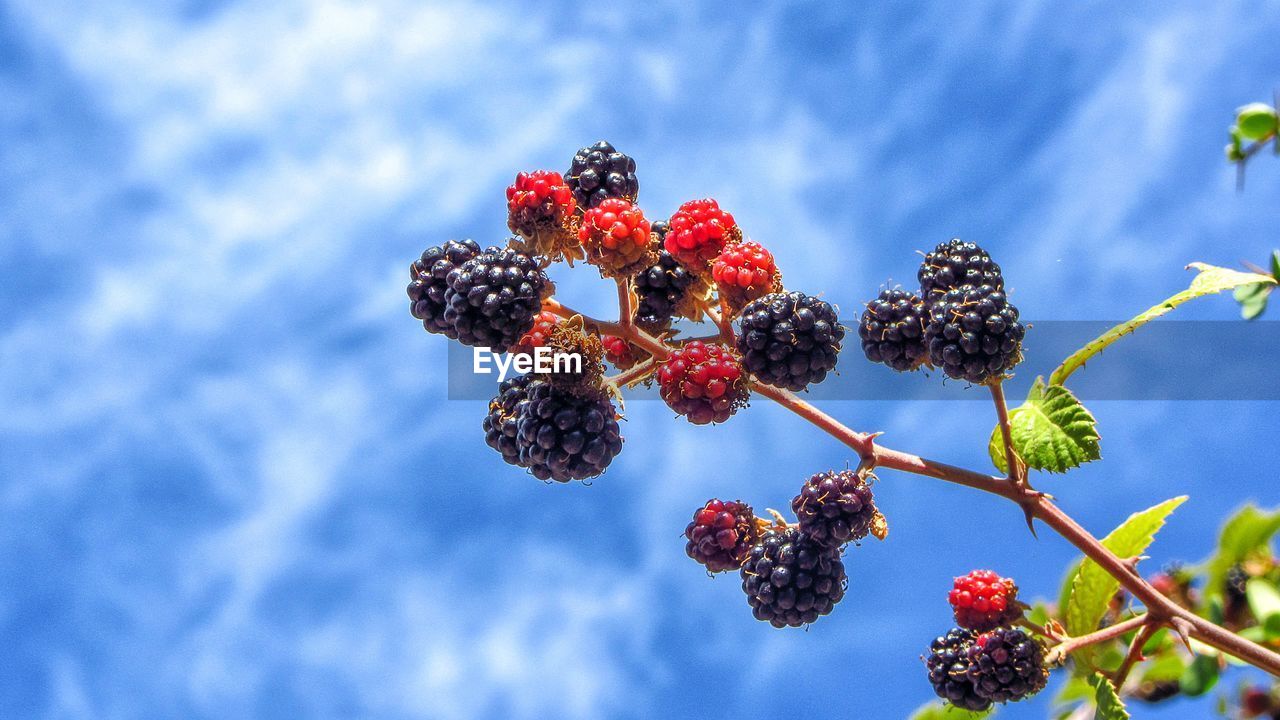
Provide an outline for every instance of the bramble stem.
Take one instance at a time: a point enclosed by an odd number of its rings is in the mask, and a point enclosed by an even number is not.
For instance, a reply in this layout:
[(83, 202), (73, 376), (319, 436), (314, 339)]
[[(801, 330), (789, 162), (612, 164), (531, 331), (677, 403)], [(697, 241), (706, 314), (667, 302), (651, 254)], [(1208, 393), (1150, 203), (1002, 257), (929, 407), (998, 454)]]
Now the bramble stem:
[(1112, 677), (1112, 684), (1119, 690), (1127, 678), (1133, 666), (1144, 658), (1142, 654), (1143, 648), (1150, 639), (1160, 628), (1160, 623), (1149, 623), (1143, 625), (1132, 641), (1121, 664)]
[(612, 377), (606, 378), (606, 381), (612, 383), (620, 389), (633, 382), (646, 376), (656, 370), (658, 363), (651, 357), (638, 363), (629, 369), (618, 374)]
[(1020, 472), (1018, 460), (1012, 439), (1010, 417), (1001, 381), (990, 383), (989, 387), (996, 409), (998, 424), (1002, 437), (1008, 477), (1013, 481), (1021, 483), (1024, 478), (1024, 473)]
[(1064, 660), (1071, 653), (1081, 649), (1117, 638), (1131, 631), (1148, 626), (1151, 621), (1147, 614), (1142, 614), (1091, 633), (1077, 637), (1066, 638), (1052, 648), (1048, 659), (1053, 663)]
[(631, 277), (626, 277), (617, 279), (617, 287), (619, 310), (619, 325), (623, 327), (630, 327), (633, 323), (634, 307), (631, 286)]
[[(1010, 479), (973, 471), (884, 447), (875, 443), (877, 435), (854, 431), (791, 392), (763, 384), (753, 379), (750, 384), (753, 391), (778, 403), (843, 443), (859, 455), (863, 463), (934, 478), (970, 487), (1003, 497), (1020, 505), (1029, 519), (1038, 519), (1068, 541), (1109, 574), (1146, 607), (1147, 622), (1168, 625), (1220, 651), (1280, 678), (1280, 655), (1207, 620), (1168, 599), (1147, 582), (1134, 567), (1102, 545), (1100, 541), (1054, 504), (1048, 496)], [(659, 362), (670, 355), (670, 347), (632, 324), (626, 325), (597, 320), (583, 315), (584, 321), (603, 333), (621, 337), (645, 349)], [(543, 308), (567, 318), (582, 314), (549, 298)]]

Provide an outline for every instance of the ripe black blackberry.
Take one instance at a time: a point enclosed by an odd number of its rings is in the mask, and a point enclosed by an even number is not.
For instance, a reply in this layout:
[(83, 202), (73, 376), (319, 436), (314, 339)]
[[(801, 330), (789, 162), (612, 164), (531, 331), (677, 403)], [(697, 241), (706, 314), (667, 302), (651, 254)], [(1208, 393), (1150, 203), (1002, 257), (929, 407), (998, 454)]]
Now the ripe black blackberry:
[[(698, 279), (681, 265), (667, 251), (663, 250), (658, 253), (658, 261), (634, 277), (633, 286), (639, 300), (633, 317), (637, 325), (650, 332), (663, 332), (671, 326), (673, 318), (683, 313), (681, 309)], [(665, 235), (667, 222), (655, 223), (652, 231), (660, 236)], [(658, 231), (658, 225), (664, 226)]]
[(799, 530), (807, 535), (815, 542), (826, 547), (836, 547), (865, 538), (880, 515), (873, 501), (872, 489), (863, 477), (853, 470), (845, 470), (840, 472), (828, 471), (813, 475), (804, 483), (799, 494), (792, 500), (791, 507), (798, 520)]
[(769, 622), (775, 627), (799, 627), (816, 621), (818, 617), (828, 614), (843, 597), (847, 579), (839, 550), (820, 546), (805, 534), (794, 528), (776, 527), (764, 532), (752, 547), (740, 571), (742, 586), (756, 619)]
[(618, 151), (609, 143), (603, 140), (577, 151), (565, 176), (565, 181), (572, 190), (577, 203), (584, 211), (594, 207), (604, 200), (610, 198), (622, 198), (635, 203), (638, 196), (638, 180), (635, 174), (636, 164), (632, 158)]
[(529, 386), (538, 382), (532, 375), (517, 375), (500, 383), (498, 394), (490, 401), (488, 413), (482, 423), (486, 443), (501, 454), (505, 462), (521, 467), (519, 447), (518, 420), (521, 405), (527, 398)]
[(964, 285), (988, 285), (998, 290), (1003, 290), (1004, 282), (1000, 267), (992, 261), (988, 253), (975, 243), (954, 238), (937, 246), (932, 252), (926, 254), (918, 272), (918, 279), (920, 283), (920, 295), (926, 303), (931, 303), (944, 293)]
[(990, 286), (979, 286), (965, 286), (946, 292), (930, 308), (930, 316), (925, 335), (931, 363), (953, 379), (979, 383), (998, 377), (1021, 361), (1021, 345), (1026, 329), (1018, 320), (1018, 309), (1009, 302), (1003, 292)]
[(429, 332), (445, 335), (456, 340), (457, 333), (445, 318), (448, 276), (451, 271), (480, 253), (479, 245), (473, 240), (450, 240), (442, 245), (428, 248), (419, 259), (413, 262), (410, 269), (411, 282), (407, 288), (412, 315), (423, 322), (424, 328)]
[(960, 708), (976, 712), (981, 712), (991, 707), (992, 701), (978, 695), (973, 681), (969, 676), (969, 652), (974, 643), (975, 634), (969, 630), (954, 628), (945, 635), (936, 638), (931, 644), (926, 663), (929, 679), (937, 696)]
[(1049, 671), (1044, 667), (1044, 648), (1037, 640), (1019, 628), (999, 628), (977, 636), (969, 647), (967, 674), (978, 696), (994, 702), (1018, 701), (1037, 693), (1046, 686)]
[(928, 320), (928, 312), (919, 296), (901, 289), (886, 289), (877, 298), (869, 302), (861, 318), (859, 333), (865, 355), (870, 361), (884, 364), (896, 371), (901, 372), (917, 369), (926, 359), (928, 354), (923, 333)]
[(528, 468), (538, 479), (562, 482), (586, 479), (600, 475), (621, 450), (623, 443), (614, 406), (604, 393), (582, 394), (567, 391), (544, 382), (529, 384), (525, 400), (518, 405), (517, 429), (518, 435), (519, 463)]
[(773, 386), (794, 391), (804, 390), (811, 383), (821, 382), (836, 365), (845, 330), (840, 324), (834, 307), (820, 299), (793, 291), (767, 295), (746, 305), (742, 312), (737, 347), (743, 358), (744, 367), (760, 381)]
[(458, 341), (465, 345), (491, 348), (496, 351), (505, 352), (517, 343), (524, 334), (532, 328), (543, 299), (551, 293), (552, 286), (542, 268), (543, 258), (508, 248), (491, 247), (450, 271), (447, 277), (449, 289), (445, 296), (444, 320), (452, 326)]

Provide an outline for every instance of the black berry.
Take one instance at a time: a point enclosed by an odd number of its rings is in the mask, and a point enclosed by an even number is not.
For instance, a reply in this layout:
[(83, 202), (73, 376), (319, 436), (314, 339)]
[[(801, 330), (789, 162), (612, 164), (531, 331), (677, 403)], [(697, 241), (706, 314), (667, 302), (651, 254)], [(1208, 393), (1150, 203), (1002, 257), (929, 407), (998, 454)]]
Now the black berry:
[(599, 476), (621, 450), (623, 443), (614, 406), (603, 393), (591, 394), (573, 393), (544, 382), (537, 382), (528, 386), (526, 399), (519, 405), (517, 422), (519, 462), (540, 479), (565, 482)]
[(975, 635), (971, 631), (956, 628), (932, 641), (926, 663), (929, 679), (937, 696), (957, 707), (976, 712), (984, 711), (992, 705), (991, 700), (978, 695), (973, 681), (969, 676), (969, 650), (973, 647)]
[(746, 305), (740, 317), (741, 330), (737, 342), (746, 369), (760, 381), (773, 386), (795, 391), (802, 390), (812, 383), (821, 382), (836, 365), (844, 334), (835, 310), (828, 302), (793, 291), (767, 295)]
[(492, 348), (496, 351), (506, 351), (517, 343), (524, 334), (532, 328), (543, 299), (552, 287), (542, 268), (542, 258), (507, 248), (492, 247), (473, 257), (449, 272), (447, 277), (449, 289), (445, 296), (446, 308), (443, 316), (456, 333), (456, 338), (464, 345)]
[[(633, 286), (639, 298), (633, 318), (637, 324), (649, 332), (660, 332), (670, 328), (674, 318), (681, 314), (681, 307), (698, 279), (663, 249), (654, 264), (641, 271), (634, 277)], [(653, 232), (661, 238), (666, 232), (666, 222), (654, 223)], [(657, 229), (660, 224), (662, 229)]]
[(740, 568), (757, 537), (756, 521), (752, 507), (740, 501), (724, 501), (714, 498), (696, 511), (685, 531), (687, 555), (707, 568), (709, 572), (716, 573)]
[(531, 384), (540, 382), (530, 375), (517, 375), (500, 383), (498, 394), (490, 401), (488, 413), (482, 424), (486, 442), (490, 447), (498, 451), (506, 462), (513, 465), (522, 466), (519, 456), (518, 418), (521, 404), (527, 399), (528, 391)]
[(480, 247), (472, 240), (450, 240), (442, 245), (429, 248), (410, 267), (411, 282), (407, 287), (411, 314), (423, 322), (424, 328), (429, 332), (440, 334), (456, 339), (457, 333), (445, 318), (448, 274), (454, 269), (480, 253)]
[(805, 482), (800, 492), (792, 501), (791, 507), (798, 520), (799, 529), (817, 543), (827, 547), (837, 547), (866, 537), (878, 515), (870, 485), (855, 471), (846, 470), (839, 472), (829, 471), (815, 474)]
[(979, 383), (998, 377), (1021, 361), (1021, 345), (1026, 329), (1018, 320), (1018, 309), (1009, 302), (1003, 292), (990, 286), (979, 286), (965, 286), (946, 292), (930, 307), (930, 319), (925, 331), (931, 363), (953, 379)]
[(799, 627), (816, 621), (818, 617), (828, 614), (845, 594), (846, 576), (839, 550), (823, 547), (795, 528), (776, 528), (764, 532), (750, 551), (740, 571), (742, 586), (756, 619), (769, 622), (775, 627)]
[(575, 154), (565, 180), (571, 189), (579, 207), (586, 211), (608, 198), (621, 198), (635, 203), (638, 196), (638, 180), (635, 174), (636, 164), (632, 158), (618, 151), (609, 143), (603, 140), (581, 149)]
[(1048, 672), (1044, 665), (1044, 647), (1036, 640), (1019, 628), (999, 628), (977, 636), (969, 647), (967, 673), (977, 695), (993, 702), (1017, 701), (1038, 693), (1047, 684)]
[(926, 303), (931, 303), (946, 292), (964, 285), (988, 285), (998, 290), (1004, 290), (1004, 282), (1000, 267), (992, 261), (988, 253), (976, 244), (955, 238), (940, 244), (931, 252), (926, 254), (918, 272), (921, 296)]
[(923, 301), (915, 294), (899, 289), (883, 290), (878, 297), (868, 303), (862, 315), (859, 330), (863, 350), (867, 358), (873, 362), (882, 363), (899, 372), (914, 370), (927, 359), (927, 350), (924, 337), (928, 314)]

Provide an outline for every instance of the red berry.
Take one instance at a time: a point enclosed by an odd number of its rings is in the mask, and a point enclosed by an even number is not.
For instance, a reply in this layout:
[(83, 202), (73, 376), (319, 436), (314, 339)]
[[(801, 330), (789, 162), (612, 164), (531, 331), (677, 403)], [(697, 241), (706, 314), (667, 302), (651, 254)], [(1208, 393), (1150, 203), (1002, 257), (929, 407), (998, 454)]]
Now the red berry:
[(1249, 687), (1242, 692), (1241, 705), (1242, 716), (1246, 718), (1258, 717), (1273, 710), (1273, 705), (1271, 697), (1265, 690), (1257, 687)]
[(705, 424), (725, 421), (746, 403), (749, 393), (747, 379), (738, 357), (730, 347), (725, 345), (707, 345), (700, 341), (691, 341), (671, 354), (658, 369), (658, 379), (662, 398), (671, 408), (694, 424)]
[(772, 254), (760, 244), (753, 241), (744, 241), (726, 247), (712, 264), (712, 274), (722, 298), (726, 299), (732, 308), (740, 308), (746, 304), (767, 294), (781, 289), (781, 279)]
[(545, 346), (548, 338), (560, 320), (559, 316), (549, 311), (541, 311), (534, 319), (533, 327), (523, 335), (511, 351), (515, 353), (531, 353), (537, 348)]
[(670, 218), (668, 231), (664, 240), (665, 249), (677, 260), (695, 273), (705, 273), (714, 259), (719, 255), (725, 246), (741, 239), (741, 232), (732, 215), (720, 209), (718, 203), (713, 198), (686, 202)]
[(695, 512), (685, 531), (687, 555), (714, 573), (737, 569), (741, 566), (757, 536), (757, 528), (753, 511), (750, 506), (739, 501), (726, 501), (711, 499), (701, 508)]
[(607, 360), (620, 370), (628, 370), (638, 362), (649, 357), (648, 353), (619, 337), (606, 335), (601, 338)]
[(508, 228), (532, 246), (533, 251), (551, 257), (581, 255), (570, 248), (577, 240), (574, 228), (576, 203), (573, 193), (559, 172), (541, 170), (530, 173), (519, 173), (514, 183), (507, 188), (508, 214)]
[(1016, 597), (1017, 587), (1012, 579), (1004, 578), (989, 570), (975, 570), (967, 575), (956, 578), (948, 599), (953, 608), (956, 621), (959, 626), (979, 632), (986, 632), (1001, 626), (1009, 625), (1022, 616), (1021, 606)]
[(657, 257), (651, 235), (651, 224), (644, 216), (642, 211), (627, 200), (619, 198), (607, 198), (586, 212), (579, 229), (579, 240), (585, 251), (588, 262), (597, 265), (606, 277), (628, 277), (653, 264)]

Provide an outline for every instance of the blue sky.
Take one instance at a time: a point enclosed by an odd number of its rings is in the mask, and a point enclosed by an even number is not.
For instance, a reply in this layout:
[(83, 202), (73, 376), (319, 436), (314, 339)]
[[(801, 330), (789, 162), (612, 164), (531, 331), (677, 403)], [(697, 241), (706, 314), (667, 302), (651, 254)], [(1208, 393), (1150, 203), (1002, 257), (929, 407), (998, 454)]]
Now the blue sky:
[[(0, 4), (0, 644), (0, 716), (43, 718), (258, 718), (901, 717), (930, 696), (918, 655), (949, 622), (944, 596), (951, 577), (981, 565), (1018, 577), (1027, 595), (1052, 595), (1073, 551), (1053, 536), (1031, 539), (1014, 509), (966, 490), (886, 471), (878, 488), (891, 538), (849, 550), (850, 592), (836, 612), (805, 631), (777, 631), (752, 619), (733, 577), (708, 578), (684, 556), (679, 535), (695, 505), (716, 494), (782, 509), (805, 475), (854, 460), (781, 410), (759, 401), (720, 428), (692, 428), (652, 401), (629, 404), (624, 454), (593, 485), (546, 486), (501, 463), (478, 431), (484, 403), (444, 400), (445, 340), (423, 333), (406, 311), (405, 266), (426, 246), (457, 236), (498, 243), (505, 234), (503, 190), (518, 170), (566, 167), (575, 148), (605, 137), (638, 159), (642, 206), (659, 217), (691, 197), (714, 196), (776, 254), (790, 286), (826, 296), (850, 315), (884, 283), (911, 280), (917, 252), (956, 234), (983, 243), (1004, 267), (1016, 302), (1030, 320), (1119, 320), (1186, 286), (1185, 263), (1260, 261), (1280, 242), (1280, 166), (1262, 157), (1239, 195), (1221, 151), (1232, 110), (1280, 85), (1280, 8), (1264, 3), (1075, 4), (1064, 11), (1034, 4), (940, 3), (846, 10), (838, 4), (748, 5), (654, 1), (621, 8), (570, 3), (142, 2), (84, 3), (20, 0)], [(1221, 517), (1248, 497), (1275, 506), (1276, 408), (1272, 403), (1109, 402), (1097, 404), (1105, 462), (1040, 483), (1100, 535), (1133, 511), (1180, 493), (1192, 494), (1153, 549), (1154, 562), (1206, 555)], [(886, 430), (886, 444), (985, 468), (986, 402), (833, 402), (828, 408), (855, 428)], [(564, 299), (604, 314), (612, 294), (586, 271), (557, 275)], [(1237, 310), (1225, 296), (1179, 311), (1182, 318), (1232, 320)], [(1044, 717), (1046, 701), (1007, 707), (1005, 718)], [(1206, 709), (1182, 701), (1162, 716), (1200, 716)], [(1214, 353), (1214, 347), (1179, 347), (1169, 355)]]

